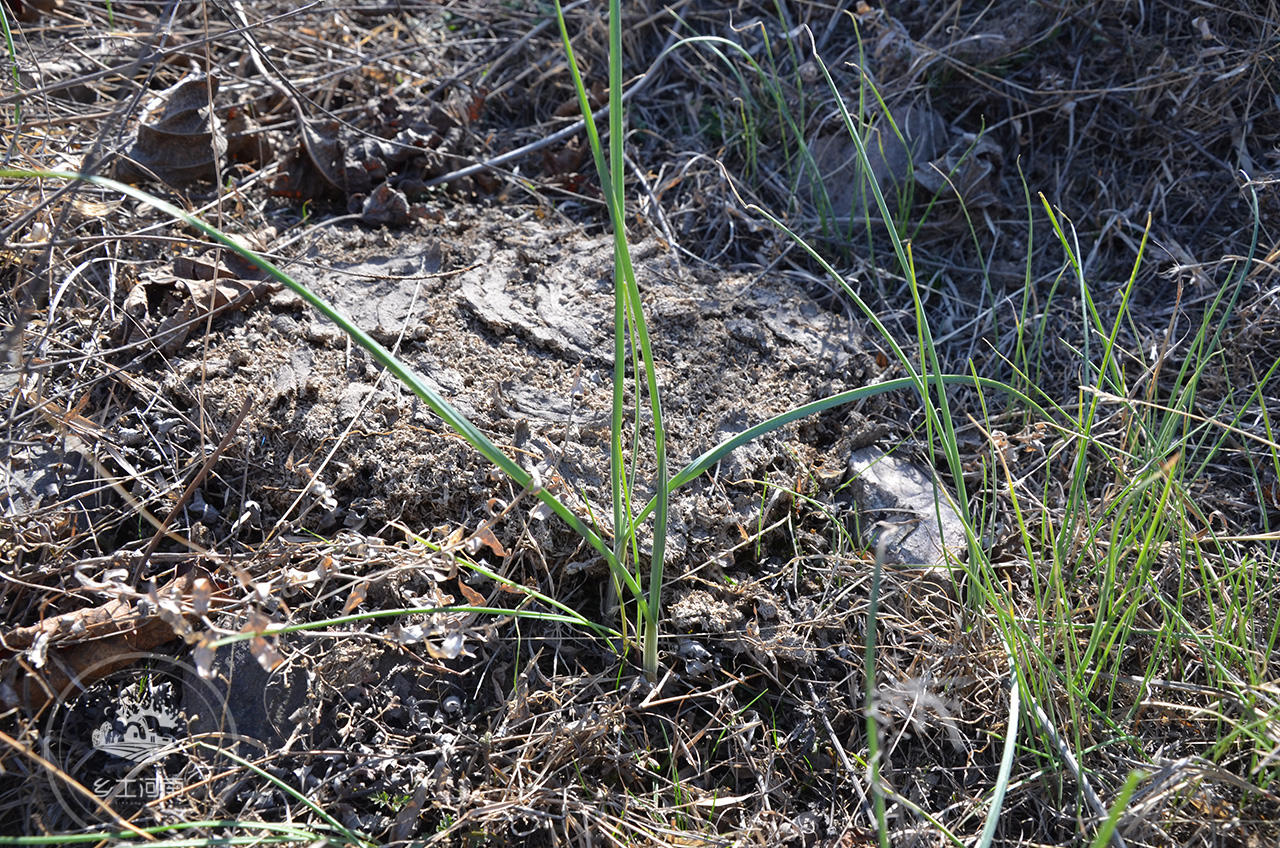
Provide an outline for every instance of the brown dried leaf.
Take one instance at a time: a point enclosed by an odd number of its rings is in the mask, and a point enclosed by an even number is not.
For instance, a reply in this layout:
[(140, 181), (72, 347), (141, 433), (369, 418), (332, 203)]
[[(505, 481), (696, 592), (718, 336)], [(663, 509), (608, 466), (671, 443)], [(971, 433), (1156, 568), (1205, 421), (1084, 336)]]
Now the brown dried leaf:
[(484, 525), (474, 533), (470, 541), (474, 543), (477, 547), (481, 545), (485, 546), (491, 549), (496, 556), (501, 557), (506, 557), (508, 552), (489, 527)]
[(429, 641), (425, 642), (425, 647), (429, 655), (434, 659), (454, 659), (466, 653), (465, 646), (465, 636), (460, 633), (454, 633), (444, 637), (438, 648)]
[(218, 87), (218, 77), (194, 72), (186, 76), (175, 85), (152, 96), (145, 105), (126, 158), (117, 161), (115, 173), (118, 178), (128, 181), (145, 181), (153, 176), (170, 185), (179, 186), (195, 181), (211, 179), (216, 175), (218, 162), (226, 151), (226, 141), (210, 102)]
[[(221, 277), (206, 279), (185, 279), (171, 273), (158, 273), (129, 291), (118, 328), (122, 341), (126, 343), (152, 336), (161, 352), (169, 356), (179, 349), (192, 332), (200, 328), (202, 319), (229, 309), (246, 307), (257, 302), (268, 293), (280, 288), (279, 284), (256, 282)], [(175, 268), (192, 275), (219, 274), (218, 269), (175, 260)], [(152, 311), (151, 303), (159, 303)]]
[(376, 187), (363, 202), (360, 214), (362, 222), (372, 225), (386, 224), (392, 226), (402, 226), (411, 222), (409, 202), (404, 194), (383, 182)]
[(209, 280), (233, 278), (237, 275), (220, 263), (208, 261), (202, 258), (179, 255), (174, 258), (172, 267), (174, 276), (188, 280)]
[(485, 606), (485, 597), (473, 589), (460, 579), (457, 584), (462, 595), (468, 603), (473, 606)]
[(212, 679), (213, 675), (212, 667), (216, 651), (211, 646), (213, 639), (210, 634), (201, 634), (193, 650), (193, 657), (195, 661), (198, 677), (207, 680)]
[(250, 640), (250, 651), (264, 670), (270, 672), (284, 662), (283, 658), (271, 642), (259, 635)]
[[(0, 641), (9, 653), (24, 650), (32, 646), (38, 638), (43, 638), (51, 647), (58, 648), (84, 642), (128, 634), (155, 620), (159, 613), (141, 617), (129, 600), (114, 599), (101, 605), (76, 610), (46, 619), (34, 625), (15, 628), (4, 633)], [(192, 586), (184, 575), (152, 592), (157, 601), (161, 598), (180, 600), (193, 592)], [(197, 572), (191, 579), (196, 582), (203, 579), (205, 583), (209, 582), (202, 573)]]
[(360, 582), (353, 587), (344, 605), (342, 613), (344, 615), (349, 614), (365, 602), (368, 590), (368, 582)]
[(235, 106), (227, 112), (227, 156), (229, 162), (246, 165), (260, 166), (272, 160), (274, 151), (268, 136), (243, 107)]
[(192, 592), (192, 608), (197, 615), (204, 616), (209, 610), (214, 588), (212, 582), (203, 576), (194, 581)]
[(15, 17), (19, 22), (28, 23), (35, 23), (39, 21), (42, 12), (47, 13), (59, 8), (63, 5), (63, 0), (10, 0), (5, 4), (10, 7)]
[(122, 600), (112, 600), (100, 606), (77, 610), (47, 619), (35, 625), (13, 629), (3, 635), (3, 644), (11, 650), (24, 650), (33, 646), (40, 639), (59, 645), (110, 637), (136, 628), (140, 621), (129, 602)]
[[(173, 629), (158, 616), (147, 619), (130, 630), (117, 635), (71, 644), (63, 648), (49, 649), (47, 667), (39, 670), (27, 666), (27, 673), (19, 678), (14, 685), (19, 701), (26, 710), (34, 714), (43, 709), (51, 699), (65, 691), (74, 678), (80, 686), (87, 685), (136, 661), (137, 653), (152, 650), (175, 639)], [(42, 637), (52, 642), (52, 635), (46, 634)]]
[(242, 633), (251, 633), (260, 634), (264, 632), (269, 628), (271, 621), (265, 614), (258, 610), (252, 610), (248, 615), (245, 622), (240, 631)]

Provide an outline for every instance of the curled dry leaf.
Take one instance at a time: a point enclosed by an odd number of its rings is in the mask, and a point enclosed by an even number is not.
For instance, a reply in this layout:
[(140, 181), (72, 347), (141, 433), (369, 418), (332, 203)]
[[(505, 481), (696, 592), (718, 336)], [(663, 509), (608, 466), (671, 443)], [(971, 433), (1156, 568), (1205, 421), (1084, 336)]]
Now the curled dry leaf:
[(173, 186), (181, 186), (192, 182), (216, 177), (218, 163), (226, 150), (227, 143), (211, 105), (218, 88), (217, 76), (192, 72), (173, 86), (150, 97), (145, 104), (139, 121), (134, 130), (127, 154), (116, 163), (115, 176), (126, 181), (144, 181), (154, 177)]
[[(33, 713), (41, 709), (75, 679), (86, 685), (135, 661), (135, 653), (151, 650), (173, 640), (176, 634), (190, 631), (186, 618), (194, 605), (194, 582), (200, 578), (209, 583), (204, 572), (194, 571), (148, 594), (147, 603), (137, 605), (127, 598), (116, 598), (98, 606), (76, 610), (46, 619), (37, 624), (8, 630), (0, 640), (5, 647), (0, 653), (6, 678), (16, 678), (13, 687), (22, 706)], [(209, 607), (218, 599), (211, 585), (204, 602)], [(19, 652), (24, 654), (22, 663), (17, 660)]]
[(483, 546), (490, 548), (497, 557), (506, 557), (509, 553), (487, 525), (483, 525), (468, 539), (467, 548), (472, 553), (477, 552)]
[(250, 651), (264, 670), (270, 672), (283, 663), (283, 658), (276, 649), (272, 642), (261, 636), (256, 636), (250, 640)]
[(228, 110), (226, 130), (227, 136), (227, 157), (230, 162), (245, 165), (260, 166), (269, 162), (273, 156), (274, 150), (268, 137), (243, 107), (236, 106)]
[(921, 188), (930, 193), (959, 198), (971, 215), (977, 210), (997, 207), (1001, 204), (999, 187), (1002, 166), (1005, 156), (1002, 148), (992, 137), (967, 135), (958, 140), (942, 155), (915, 173)]
[(272, 627), (272, 620), (260, 611), (255, 610), (249, 614), (240, 632), (254, 634), (250, 641), (250, 651), (265, 671), (271, 671), (282, 663), (283, 659), (273, 643), (264, 636)]
[(411, 645), (421, 643), (426, 637), (426, 633), (425, 629), (422, 625), (414, 624), (412, 625), (396, 625), (391, 628), (389, 632), (389, 638), (398, 644), (403, 645)]
[(485, 597), (469, 586), (459, 578), (458, 585), (460, 592), (468, 604), (478, 607), (485, 605)]
[(211, 581), (203, 576), (194, 580), (192, 591), (192, 609), (198, 615), (203, 616), (209, 611), (213, 593), (213, 585)]
[(434, 645), (429, 641), (425, 642), (425, 646), (428, 653), (433, 659), (455, 659), (459, 656), (469, 653), (465, 651), (465, 636), (460, 633), (454, 633), (445, 637), (438, 647)]
[(462, 544), (465, 533), (463, 527), (459, 527), (450, 532), (442, 544), (442, 548), (447, 551), (455, 549)]
[(404, 194), (384, 182), (375, 187), (362, 204), (360, 213), (362, 222), (372, 225), (386, 224), (392, 226), (403, 226), (411, 221), (409, 202)]
[(320, 569), (306, 570), (290, 567), (284, 569), (284, 584), (290, 587), (304, 587), (314, 585), (320, 582), (322, 578)]
[(198, 676), (206, 681), (213, 678), (213, 662), (216, 652), (212, 645), (213, 637), (209, 634), (202, 634), (191, 652), (195, 662)]
[(8, 0), (5, 5), (11, 9), (17, 21), (24, 23), (34, 23), (39, 21), (42, 13), (48, 13), (63, 6), (63, 0)]
[[(56, 647), (119, 635), (134, 630), (153, 616), (141, 614), (128, 599), (116, 598), (98, 606), (84, 608), (48, 618), (34, 625), (14, 628), (3, 634), (3, 644), (9, 653), (25, 649), (34, 644), (37, 638), (43, 635)], [(156, 591), (158, 597), (171, 595), (187, 578), (179, 578)], [(98, 583), (95, 587), (116, 588), (115, 583)]]
[(351, 591), (344, 605), (343, 610), (344, 615), (349, 614), (363, 604), (367, 597), (368, 587), (368, 583), (362, 581), (353, 586)]
[[(474, 153), (474, 142), (465, 130), (484, 105), (484, 93), (459, 92), (447, 103), (433, 105), (424, 117), (415, 104), (401, 103), (392, 97), (381, 103), (378, 110), (385, 116), (385, 128), (395, 136), (383, 138), (331, 120), (313, 120), (305, 114), (300, 100), (293, 103), (298, 114), (300, 142), (286, 157), (273, 189), (277, 195), (298, 199), (314, 199), (328, 196), (363, 203), (366, 195), (385, 185), (411, 200), (420, 200), (427, 190), (426, 181), (468, 164)], [(374, 201), (365, 214), (369, 216), (385, 213), (393, 203), (392, 214), (400, 214), (399, 199), (389, 195)], [(467, 183), (484, 188), (484, 175), (476, 175)]]
[(225, 269), (186, 259), (179, 259), (174, 262), (175, 272), (185, 272), (196, 277), (186, 279), (182, 273), (160, 273), (138, 283), (126, 296), (118, 329), (122, 342), (127, 344), (142, 338), (153, 337), (162, 354), (171, 355), (179, 350), (191, 333), (202, 327), (202, 320), (225, 311), (246, 307), (258, 301), (268, 293), (280, 289), (279, 284), (227, 279)]

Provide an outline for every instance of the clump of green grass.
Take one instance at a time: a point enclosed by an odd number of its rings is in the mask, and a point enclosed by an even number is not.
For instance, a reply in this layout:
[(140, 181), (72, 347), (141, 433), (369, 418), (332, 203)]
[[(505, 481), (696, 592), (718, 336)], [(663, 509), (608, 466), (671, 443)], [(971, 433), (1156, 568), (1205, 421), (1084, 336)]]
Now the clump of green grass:
[[(137, 188), (94, 175), (9, 169), (0, 173), (3, 177), (84, 180), (139, 200), (183, 222), (246, 258), (292, 290), (334, 323), (415, 394), (450, 427), (521, 488), (559, 516), (606, 561), (617, 591), (630, 603), (636, 617), (632, 628), (625, 613), (619, 632), (624, 638), (637, 633), (645, 674), (655, 680), (658, 668), (657, 644), (664, 574), (668, 500), (672, 494), (739, 446), (803, 417), (832, 407), (911, 386), (926, 400), (933, 389), (945, 405), (945, 385), (963, 383), (1004, 391), (1003, 384), (937, 371), (922, 377), (887, 330), (864, 303), (860, 305), (910, 374), (906, 381), (891, 380), (822, 399), (760, 423), (704, 453), (673, 476), (668, 471), (660, 392), (639, 289), (626, 234), (624, 180), (620, 3), (614, 0), (610, 8), (610, 130), (607, 156), (590, 113), (585, 86), (577, 69), (562, 12), (558, 13), (562, 37), (580, 103), (614, 233), (615, 269), (614, 354), (610, 470), (613, 527), (601, 528), (584, 521), (495, 444), (485, 434), (401, 360), (314, 293), (275, 266), (204, 221)], [(642, 507), (634, 501), (639, 452), (646, 448), (652, 452), (656, 468), (652, 498)], [(641, 530), (652, 517), (648, 569), (641, 568)], [(652, 441), (647, 446), (640, 444), (641, 420), (646, 414)], [(577, 616), (554, 599), (538, 598), (560, 609), (551, 616)], [(630, 379), (635, 406), (624, 408)], [(945, 426), (934, 411), (928, 419), (934, 429)], [(845, 113), (846, 124), (858, 139), (852, 119)], [(879, 205), (884, 209), (884, 199), (873, 185)], [(851, 297), (858, 297), (841, 281)], [(575, 623), (588, 623), (579, 615)]]
[[(1112, 842), (1144, 777), (1130, 770), (1122, 786), (1095, 764), (1107, 756), (1159, 766), (1144, 747), (1140, 722), (1144, 701), (1125, 692), (1194, 686), (1205, 697), (1233, 708), (1216, 712), (1196, 754), (1210, 764), (1229, 760), (1262, 791), (1275, 784), (1280, 711), (1268, 689), (1280, 640), (1275, 557), (1264, 552), (1227, 557), (1234, 544), (1196, 504), (1195, 479), (1241, 437), (1257, 449), (1260, 464), (1280, 468), (1280, 452), (1260, 388), (1240, 407), (1203, 410), (1201, 384), (1221, 350), (1253, 251), (1214, 297), (1172, 378), (1122, 345), (1143, 248), (1115, 303), (1107, 304), (1085, 273), (1071, 223), (1046, 202), (1041, 205), (1067, 258), (1049, 296), (1075, 294), (1083, 333), (1075, 354), (1083, 385), (1076, 398), (1053, 397), (1039, 388), (1052, 327), (1030, 320), (1030, 271), (1008, 384), (991, 378), (947, 373), (925, 306), (907, 227), (888, 225), (886, 235), (911, 297), (916, 337), (898, 340), (825, 255), (760, 204), (742, 204), (789, 236), (826, 272), (880, 335), (906, 376), (825, 398), (767, 420), (713, 448), (672, 475), (668, 470), (660, 391), (627, 235), (622, 146), (626, 124), (621, 99), (621, 3), (610, 3), (610, 107), (607, 151), (592, 120), (563, 13), (557, 15), (614, 234), (615, 270), (613, 401), (611, 423), (611, 528), (578, 517), (403, 363), (321, 299), (211, 226), (132, 187), (95, 177), (53, 172), (3, 171), (5, 177), (84, 179), (148, 203), (243, 255), (293, 290), (365, 348), (490, 462), (574, 529), (608, 564), (617, 593), (630, 605), (617, 630), (591, 622), (558, 599), (516, 586), (542, 607), (513, 613), (589, 628), (603, 636), (637, 638), (646, 675), (657, 676), (668, 498), (732, 450), (799, 418), (888, 391), (912, 391), (920, 406), (919, 427), (929, 451), (944, 458), (967, 529), (967, 558), (953, 569), (965, 588), (969, 626), (994, 630), (1010, 659), (1010, 699), (998, 779), (991, 791), (979, 845), (991, 845), (1021, 745), (1036, 762), (1061, 762), (1084, 799), (1080, 817), (1094, 823), (1094, 845)], [(930, 816), (893, 787), (893, 772), (883, 760), (876, 717), (877, 618), (881, 563), (876, 560), (864, 647), (864, 700), (869, 768), (880, 842), (888, 845), (892, 815)], [(1007, 463), (984, 398), (995, 391), (1007, 394), (1029, 425), (1042, 424), (1055, 445), (1036, 483), (1018, 479)], [(979, 425), (992, 444), (981, 493), (967, 487), (951, 390), (972, 386), (982, 407)], [(1016, 527), (1026, 586), (1020, 594), (980, 543), (997, 499), (1006, 501)], [(815, 53), (814, 60), (835, 96), (850, 140), (869, 169), (865, 127)], [(375, 618), (443, 609), (384, 611), (285, 627), (280, 632), (336, 626)], [(654, 459), (653, 499), (637, 502), (639, 458), (647, 450)], [(805, 163), (804, 140), (780, 93), (771, 96), (783, 124), (794, 128), (794, 162)], [(725, 39), (700, 36), (675, 45), (733, 52), (742, 48)], [(885, 222), (900, 214), (872, 181), (866, 188)], [(1269, 436), (1259, 439), (1242, 425), (1247, 415), (1261, 419)], [(449, 607), (470, 612), (510, 616), (505, 608)], [(960, 839), (937, 819), (937, 830), (958, 845)], [(1039, 733), (1019, 733), (1023, 713)], [(1180, 679), (1189, 664), (1196, 667), (1195, 682)], [(1061, 499), (1049, 492), (1057, 479), (1065, 483)], [(208, 645), (211, 649), (253, 634), (241, 634)], [(763, 78), (778, 70), (752, 64)], [(1272, 362), (1260, 386), (1280, 367)], [(641, 554), (650, 533), (648, 562)]]
[[(1063, 763), (1079, 790), (1086, 816), (1100, 823), (1094, 844), (1117, 840), (1126, 802), (1145, 775), (1133, 771), (1108, 808), (1086, 756), (1097, 739), (1145, 762), (1135, 723), (1143, 703), (1123, 695), (1124, 686), (1168, 685), (1179, 678), (1180, 656), (1190, 651), (1204, 668), (1205, 693), (1216, 692), (1237, 704), (1245, 719), (1225, 722), (1219, 741), (1204, 744), (1207, 760), (1244, 755), (1260, 789), (1275, 781), (1280, 708), (1260, 687), (1280, 639), (1280, 617), (1265, 599), (1280, 591), (1273, 558), (1245, 554), (1235, 565), (1223, 562), (1230, 540), (1215, 538), (1214, 521), (1195, 505), (1193, 482), (1242, 434), (1267, 452), (1273, 467), (1280, 452), (1274, 438), (1258, 438), (1237, 426), (1249, 414), (1270, 422), (1258, 388), (1244, 406), (1199, 414), (1197, 387), (1222, 350), (1223, 339), (1257, 245), (1258, 217), (1254, 199), (1254, 235), (1248, 255), (1225, 280), (1197, 328), (1173, 380), (1160, 380), (1161, 361), (1149, 366), (1140, 352), (1121, 349), (1121, 330), (1132, 323), (1131, 301), (1145, 245), (1145, 236), (1117, 303), (1104, 310), (1084, 272), (1078, 243), (1066, 220), (1045, 201), (1043, 209), (1067, 260), (1048, 297), (1074, 290), (1083, 331), (1076, 355), (1083, 385), (1077, 398), (1055, 398), (1039, 388), (1053, 327), (1027, 320), (1032, 297), (1031, 248), (1011, 379), (1021, 388), (1012, 394), (1029, 428), (1043, 428), (1061, 447), (1043, 469), (1043, 490), (1033, 512), (1027, 512), (1025, 482), (1016, 481), (984, 411), (993, 461), (984, 478), (1012, 507), (1030, 578), (1030, 599), (1013, 595), (978, 540), (986, 534), (981, 521), (995, 511), (970, 510), (946, 378), (922, 298), (910, 244), (893, 225), (885, 230), (913, 301), (917, 331), (914, 362), (824, 256), (775, 214), (752, 202), (742, 204), (786, 234), (820, 266), (884, 339), (922, 404), (921, 430), (934, 455), (944, 456), (969, 535), (968, 561), (962, 566), (971, 614), (995, 629), (1009, 654), (1016, 690), (1011, 710), (1026, 709), (1036, 720), (1042, 757)], [(873, 774), (878, 773), (874, 697), (874, 614), (866, 647), (868, 738)], [(981, 845), (994, 838), (993, 823), (1008, 784), (1016, 721), (1011, 713), (1006, 751)], [(812, 55), (840, 106), (849, 136), (865, 163), (867, 156), (862, 126), (844, 106), (831, 76), (817, 54)], [(874, 181), (866, 185), (884, 221), (892, 220), (891, 209)], [(1052, 498), (1048, 489), (1057, 474), (1067, 480), (1063, 499)], [(876, 805), (882, 845), (888, 832), (881, 794)], [(1099, 503), (1100, 481), (1107, 479), (1108, 495)], [(1166, 585), (1172, 572), (1178, 577), (1175, 592)], [(873, 791), (893, 792), (873, 778)], [(1270, 362), (1267, 378), (1280, 366)]]

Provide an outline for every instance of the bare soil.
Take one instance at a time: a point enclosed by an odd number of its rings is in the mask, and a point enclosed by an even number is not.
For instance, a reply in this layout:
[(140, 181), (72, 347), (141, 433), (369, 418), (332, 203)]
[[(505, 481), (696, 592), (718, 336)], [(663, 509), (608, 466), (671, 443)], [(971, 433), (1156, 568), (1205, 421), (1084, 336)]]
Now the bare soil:
[[(1018, 603), (1035, 604), (1006, 474), (1018, 480), (1017, 497), (1060, 504), (1070, 472), (1054, 462), (1066, 445), (1006, 397), (952, 393), (966, 479), (950, 479), (910, 393), (887, 394), (795, 423), (738, 450), (673, 498), (658, 682), (648, 682), (621, 641), (561, 622), (440, 607), (555, 610), (464, 565), (469, 560), (615, 629), (623, 619), (603, 561), (296, 295), (188, 229), (109, 189), (5, 180), (3, 286), (6, 422), (0, 551), (3, 602), (0, 833), (38, 835), (77, 830), (81, 814), (113, 828), (223, 819), (344, 826), (378, 844), (873, 845), (863, 644), (876, 597), (875, 705), (893, 845), (946, 844), (938, 822), (967, 845), (981, 834), (1008, 728), (1010, 657), (965, 568), (889, 567), (873, 592), (874, 524), (888, 517), (854, 498), (849, 456), (867, 445), (891, 450), (968, 494), (987, 520), (979, 544)], [(1044, 405), (1077, 403), (1084, 327), (1081, 297), (1034, 194), (1041, 191), (1076, 221), (1094, 303), (1115, 307), (1152, 211), (1151, 242), (1120, 339), (1127, 366), (1160, 360), (1144, 380), (1167, 386), (1235, 256), (1271, 254), (1240, 285), (1222, 354), (1204, 371), (1199, 414), (1228, 416), (1238, 435), (1274, 438), (1260, 409), (1276, 396), (1275, 191), (1263, 175), (1280, 170), (1272, 57), (1280, 14), (1273, 4), (1224, 4), (1220, 10), (1034, 3), (739, 7), (687, 2), (628, 10), (627, 72), (654, 76), (630, 106), (630, 238), (652, 338), (673, 469), (747, 427), (799, 405), (903, 373), (865, 318), (813, 263), (744, 203), (760, 203), (821, 247), (919, 362), (914, 306), (875, 213), (858, 199), (831, 98), (795, 32), (805, 23), (846, 99), (856, 98), (860, 58), (913, 138), (880, 154), (875, 175), (915, 187), (897, 197), (943, 369), (1038, 385)], [(451, 3), (244, 9), (256, 26), (214, 6), (115, 4), (113, 21), (87, 3), (6, 3), (19, 34), (23, 129), (7, 98), (11, 167), (76, 167), (133, 180), (249, 242), (389, 348), (583, 518), (608, 535), (614, 249), (582, 133), (472, 175), (455, 172), (561, 130), (577, 115), (555, 32), (540, 6)], [(1099, 822), (1082, 782), (1113, 804), (1139, 748), (1168, 767), (1121, 829), (1127, 844), (1266, 845), (1280, 837), (1280, 803), (1267, 782), (1275, 765), (1223, 754), (1203, 716), (1238, 704), (1201, 686), (1190, 648), (1182, 680), (1146, 664), (1155, 647), (1139, 637), (1109, 691), (1114, 716), (1076, 727), (1055, 711), (1058, 730), (1083, 755), (1086, 778), (1032, 746), (1019, 751), (993, 845), (1087, 844)], [(232, 765), (217, 775), (179, 764), (184, 788), (161, 802), (73, 807), (43, 752), (60, 692), (73, 677), (126, 670), (142, 651), (208, 670), (265, 778)], [(1214, 562), (1264, 555), (1280, 503), (1274, 467), (1210, 445), (1192, 497), (1215, 530), (1247, 542)], [(827, 193), (798, 165), (768, 89), (693, 46), (656, 60), (677, 35), (718, 34), (773, 68), (811, 143)], [(594, 98), (604, 96), (604, 12), (580, 6), (568, 18)], [(636, 505), (652, 496), (652, 456), (633, 457)], [(1092, 502), (1106, 504), (1115, 474), (1090, 476)], [(211, 652), (212, 638), (241, 631), (258, 637)], [(1162, 553), (1166, 582), (1181, 574), (1172, 548)], [(1256, 248), (1248, 189), (1261, 190)], [(1079, 586), (1080, 609), (1096, 604), (1097, 586)], [(268, 626), (327, 625), (266, 637)]]

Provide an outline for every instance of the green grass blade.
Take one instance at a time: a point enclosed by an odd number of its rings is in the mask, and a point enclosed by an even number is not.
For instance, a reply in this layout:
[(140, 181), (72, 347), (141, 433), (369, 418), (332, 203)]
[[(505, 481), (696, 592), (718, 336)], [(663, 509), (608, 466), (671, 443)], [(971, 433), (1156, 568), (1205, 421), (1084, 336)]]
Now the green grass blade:
[(1091, 848), (1104, 848), (1112, 839), (1120, 819), (1139, 782), (1147, 775), (1140, 770), (1133, 770), (1128, 775), (1115, 802), (1111, 807), (1107, 817), (1100, 827), (1091, 844)]
[(113, 845), (138, 843), (153, 848), (178, 848), (182, 846), (213, 846), (247, 844), (251, 845), (287, 842), (318, 843), (326, 838), (314, 829), (289, 824), (232, 820), (202, 820), (139, 828), (147, 836), (162, 835), (177, 831), (208, 829), (240, 829), (248, 831), (264, 831), (276, 835), (270, 836), (257, 835), (237, 837), (229, 836), (141, 841), (134, 832), (126, 831), (55, 834), (38, 836), (18, 836), (0, 835), (0, 845), (48, 846), (87, 843), (100, 844), (105, 841)]
[[(14, 107), (14, 130), (10, 145), (16, 145), (21, 132), (22, 105), (21, 78), (16, 52), (16, 48), (5, 4), (0, 4), (0, 29), (3, 33), (8, 54), (16, 99)], [(12, 146), (6, 156), (6, 160), (12, 152)]]
[(1018, 730), (1020, 714), (1020, 682), (1014, 655), (1010, 653), (1010, 702), (1008, 714), (1006, 737), (996, 782), (993, 792), (991, 804), (976, 848), (989, 848), (993, 841), (1010, 779), (1014, 754), (1017, 747)]
[[(663, 574), (668, 517), (667, 455), (659, 388), (640, 294), (626, 236), (623, 145), (624, 123), (622, 96), (621, 0), (611, 0), (609, 20), (610, 150), (606, 158), (592, 114), (586, 88), (577, 67), (561, 4), (556, 0), (556, 13), (571, 78), (577, 94), (595, 164), (609, 212), (614, 236), (615, 260), (615, 327), (613, 400), (611, 423), (611, 484), (615, 525), (614, 559), (620, 572), (626, 568), (629, 580), (635, 582), (623, 560), (627, 543), (634, 545), (640, 521), (630, 517), (630, 487), (624, 484), (624, 461), (621, 435), (626, 353), (625, 344), (626, 327), (630, 325), (633, 354), (642, 361), (653, 429), (653, 444), (656, 466), (656, 510), (651, 552), (651, 564), (647, 590), (642, 593), (629, 582), (644, 623), (643, 662), (649, 678), (656, 678), (656, 640)], [(635, 396), (639, 404), (639, 384)]]

